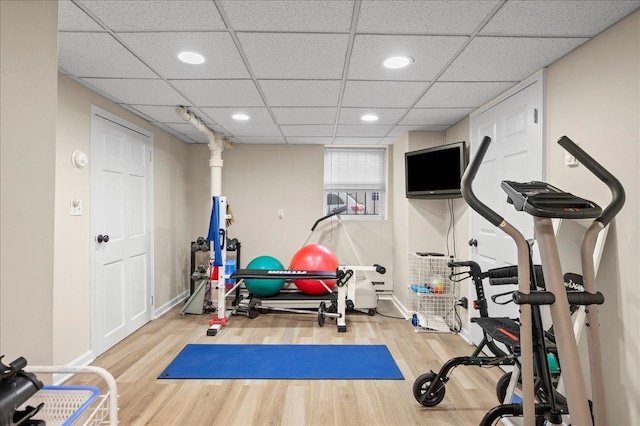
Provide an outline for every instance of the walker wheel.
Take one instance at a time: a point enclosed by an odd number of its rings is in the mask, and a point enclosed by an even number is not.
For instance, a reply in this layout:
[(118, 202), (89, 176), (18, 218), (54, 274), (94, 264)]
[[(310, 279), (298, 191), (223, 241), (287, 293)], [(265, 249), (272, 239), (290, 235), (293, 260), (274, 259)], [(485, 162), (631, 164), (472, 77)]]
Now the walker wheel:
[(431, 372), (423, 374), (416, 379), (413, 385), (413, 394), (415, 399), (422, 405), (426, 407), (433, 407), (439, 404), (444, 398), (446, 391), (444, 382), (440, 387), (433, 395), (426, 395), (431, 385), (438, 375), (432, 371)]

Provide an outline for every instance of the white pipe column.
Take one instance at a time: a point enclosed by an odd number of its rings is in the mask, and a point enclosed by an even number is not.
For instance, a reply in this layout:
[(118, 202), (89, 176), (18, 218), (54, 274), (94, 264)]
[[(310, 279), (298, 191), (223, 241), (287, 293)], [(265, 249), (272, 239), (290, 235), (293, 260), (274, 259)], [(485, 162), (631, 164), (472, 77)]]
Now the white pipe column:
[(176, 107), (176, 113), (184, 120), (190, 123), (198, 130), (207, 136), (210, 155), (209, 165), (211, 169), (211, 197), (222, 195), (221, 184), (221, 170), (223, 166), (222, 153), (225, 146), (225, 141), (223, 137), (206, 126), (202, 121), (202, 120), (183, 107)]
[(211, 170), (211, 197), (222, 195), (221, 183), (222, 169), (223, 165), (222, 154), (224, 147), (222, 137), (214, 132), (212, 132), (212, 136), (210, 138), (208, 146), (210, 151), (209, 165)]
[[(223, 162), (222, 155), (226, 142), (224, 138), (206, 126), (201, 119), (183, 107), (176, 107), (176, 113), (186, 121), (192, 124), (194, 127), (207, 136), (210, 153), (209, 166), (210, 166), (211, 190), (211, 195), (210, 199), (213, 204), (213, 197), (218, 197), (222, 195), (221, 183)], [(216, 325), (211, 324), (214, 332), (210, 335), (215, 335), (220, 325), (226, 321), (225, 282), (226, 242), (223, 242), (222, 248), (222, 266), (218, 267), (217, 290), (218, 288), (218, 302), (217, 316), (222, 322)], [(220, 223), (226, 224), (226, 200), (223, 196), (221, 203), (222, 212), (220, 212)], [(210, 258), (212, 262), (214, 258), (214, 249), (210, 250)]]

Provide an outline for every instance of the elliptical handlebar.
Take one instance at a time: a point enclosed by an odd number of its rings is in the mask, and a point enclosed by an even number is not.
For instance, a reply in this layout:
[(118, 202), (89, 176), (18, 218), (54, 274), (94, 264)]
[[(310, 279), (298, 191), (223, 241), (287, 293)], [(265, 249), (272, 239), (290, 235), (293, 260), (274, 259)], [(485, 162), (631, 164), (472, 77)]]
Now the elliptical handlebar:
[(486, 135), (482, 140), (476, 154), (467, 167), (461, 181), (461, 191), (464, 198), (471, 208), (477, 212), (495, 226), (498, 227), (504, 220), (500, 215), (487, 206), (478, 199), (472, 189), (472, 183), (476, 176), (477, 172), (488, 149), (492, 139)]
[(612, 199), (609, 205), (603, 211), (599, 217), (594, 220), (600, 222), (606, 227), (622, 208), (625, 202), (625, 192), (623, 187), (619, 180), (570, 139), (566, 136), (562, 136), (557, 143), (584, 165), (592, 173), (599, 179), (608, 186), (612, 194)]
[(314, 224), (311, 229), (311, 231), (314, 231), (318, 224), (326, 219), (330, 218), (330, 217), (338, 215), (347, 211), (347, 206), (343, 206), (335, 209), (328, 214), (318, 219)]

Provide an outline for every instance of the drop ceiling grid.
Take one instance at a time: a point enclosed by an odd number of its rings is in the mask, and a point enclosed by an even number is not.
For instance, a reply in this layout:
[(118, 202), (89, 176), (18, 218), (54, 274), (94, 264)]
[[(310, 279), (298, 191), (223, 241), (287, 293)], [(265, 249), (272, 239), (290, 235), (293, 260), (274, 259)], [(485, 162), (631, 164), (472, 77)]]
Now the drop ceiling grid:
[[(213, 128), (232, 139), (246, 143), (328, 143), (345, 143), (349, 139), (384, 144), (408, 130), (443, 130), (532, 73), (553, 62), (640, 7), (640, 1), (591, 1), (569, 2), (545, 1), (360, 1), (235, 1), (187, 2), (111, 1), (62, 0), (59, 7), (60, 67), (72, 77), (143, 116), (168, 125), (181, 121), (174, 111), (176, 105), (188, 106)], [(383, 58), (395, 52), (414, 56), (415, 62), (408, 69), (391, 71), (379, 66)], [(208, 59), (203, 67), (190, 67), (174, 60), (179, 50), (188, 48), (203, 52)], [(185, 142), (205, 142), (184, 126), (168, 128), (184, 136)], [(252, 115), (251, 123), (238, 123), (229, 116), (240, 108)], [(362, 123), (360, 115), (373, 111), (381, 118), (375, 123)], [(348, 52), (350, 35), (353, 39), (352, 49)]]
[(193, 1), (187, 2), (175, 1), (105, 0), (82, 0), (77, 1), (87, 8), (114, 31), (199, 31), (222, 30), (226, 28), (214, 3), (209, 1)]
[[(128, 47), (137, 52), (140, 59), (166, 79), (227, 79), (250, 78), (249, 74), (231, 37), (228, 33), (194, 32), (161, 32), (139, 33), (121, 32), (117, 35), (125, 42)], [(178, 54), (183, 51), (192, 51), (197, 52), (210, 59), (198, 66), (190, 65), (177, 60)]]
[(156, 74), (143, 62), (136, 58), (132, 53), (119, 43), (109, 33), (82, 33), (62, 32), (58, 38), (58, 53), (59, 61), (66, 71), (78, 77), (147, 78), (157, 78)]

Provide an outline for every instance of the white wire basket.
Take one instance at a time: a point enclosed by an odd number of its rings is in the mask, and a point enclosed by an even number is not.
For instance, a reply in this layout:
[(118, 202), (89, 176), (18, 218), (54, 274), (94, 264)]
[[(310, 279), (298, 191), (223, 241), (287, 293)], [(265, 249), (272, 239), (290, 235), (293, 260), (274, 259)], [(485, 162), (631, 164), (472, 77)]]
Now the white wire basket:
[(415, 332), (455, 332), (457, 328), (456, 304), (457, 298), (454, 284), (449, 277), (454, 270), (446, 265), (453, 259), (442, 256), (422, 256), (414, 254), (409, 254), (409, 275), (410, 301), (409, 306), (412, 316), (411, 320)]
[(83, 426), (106, 425), (114, 426), (118, 425), (117, 414), (117, 387), (113, 376), (104, 369), (97, 367), (75, 367), (29, 366), (25, 369), (32, 373), (94, 374), (100, 376), (106, 383), (106, 391), (102, 393), (98, 387), (92, 386), (68, 386), (64, 385), (46, 386), (41, 389), (19, 408), (22, 409), (28, 405), (36, 407), (43, 402), (43, 406), (33, 418), (35, 420), (43, 420), (47, 426)]

